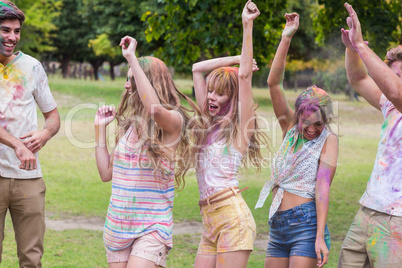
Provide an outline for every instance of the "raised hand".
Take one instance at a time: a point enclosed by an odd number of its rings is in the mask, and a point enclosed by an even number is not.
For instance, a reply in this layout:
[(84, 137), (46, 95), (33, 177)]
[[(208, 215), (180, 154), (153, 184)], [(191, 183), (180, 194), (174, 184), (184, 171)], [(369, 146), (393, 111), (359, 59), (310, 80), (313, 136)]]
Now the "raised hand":
[(127, 59), (131, 57), (135, 57), (136, 48), (137, 46), (137, 40), (129, 36), (126, 36), (122, 38), (120, 44), (118, 45), (122, 47), (122, 55)]
[(255, 59), (253, 59), (253, 63), (252, 68), (253, 73), (259, 70), (259, 68)]
[(343, 4), (347, 10), (349, 14), (349, 16), (347, 19), (347, 23), (349, 28), (348, 35), (351, 43), (355, 48), (359, 45), (365, 44), (362, 36), (361, 27), (358, 17), (356, 13), (351, 5), (347, 3)]
[(105, 106), (105, 105), (101, 107), (100, 107), (97, 112), (95, 116), (95, 125), (98, 126), (106, 126), (115, 119), (116, 113), (116, 111), (114, 107), (110, 106)]
[(349, 30), (345, 30), (343, 27), (341, 30), (341, 35), (342, 41), (346, 48), (351, 49), (353, 51), (355, 51), (355, 49), (349, 38)]
[(286, 20), (286, 24), (284, 29), (282, 33), (282, 37), (293, 37), (294, 34), (297, 30), (299, 26), (299, 15), (296, 13), (286, 13), (285, 16)]
[(243, 11), (242, 16), (243, 23), (253, 22), (260, 14), (260, 12), (257, 7), (255, 3), (251, 2), (251, 0), (247, 0), (249, 1), (245, 4)]

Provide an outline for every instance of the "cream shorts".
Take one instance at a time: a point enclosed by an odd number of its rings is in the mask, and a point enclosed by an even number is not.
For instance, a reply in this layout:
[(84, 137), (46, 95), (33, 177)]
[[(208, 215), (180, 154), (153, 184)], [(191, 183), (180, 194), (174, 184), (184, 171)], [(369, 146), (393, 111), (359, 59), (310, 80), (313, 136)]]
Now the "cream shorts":
[(169, 252), (169, 248), (154, 237), (152, 233), (150, 233), (134, 240), (133, 244), (129, 247), (119, 251), (112, 251), (105, 247), (106, 251), (107, 261), (108, 263), (119, 262), (128, 262), (130, 256), (134, 256), (148, 260), (154, 262), (157, 266), (166, 267), (166, 258)]
[(220, 202), (208, 205), (201, 206), (200, 211), (202, 217), (203, 231), (197, 254), (204, 255), (215, 255), (218, 253), (246, 250), (253, 250), (253, 245), (256, 234), (256, 225), (254, 219), (250, 210), (240, 193), (239, 193), (234, 196)]

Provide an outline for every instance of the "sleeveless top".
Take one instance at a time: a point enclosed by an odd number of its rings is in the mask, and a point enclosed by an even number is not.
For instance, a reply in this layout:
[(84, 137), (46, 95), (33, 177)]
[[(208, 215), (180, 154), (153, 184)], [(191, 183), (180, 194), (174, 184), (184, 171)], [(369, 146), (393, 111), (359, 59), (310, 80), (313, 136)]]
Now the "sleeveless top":
[(272, 188), (279, 185), (278, 190), (270, 208), (269, 219), (273, 216), (278, 209), (282, 201), (284, 190), (293, 194), (306, 198), (315, 198), (315, 187), (316, 183), (320, 157), (322, 148), (327, 138), (331, 134), (325, 127), (320, 135), (313, 140), (306, 142), (298, 152), (294, 153), (295, 146), (300, 135), (298, 129), (297, 124), (288, 131), (278, 151), (275, 155), (272, 162), (271, 180), (265, 184), (261, 192), (255, 208), (262, 207)]
[(231, 145), (226, 144), (225, 140), (219, 140), (208, 145), (203, 148), (197, 161), (196, 174), (199, 188), (200, 198), (201, 200), (206, 198), (219, 191), (232, 186), (238, 186), (237, 175), (243, 156), (240, 152), (239, 152)]
[(162, 169), (155, 170), (151, 159), (148, 158), (147, 151), (148, 146), (146, 144), (142, 147), (135, 130), (131, 126), (123, 138), (119, 142), (115, 149), (113, 162), (112, 193), (104, 227), (104, 242), (107, 248), (113, 251), (121, 250), (130, 246), (135, 239), (150, 233), (162, 243), (171, 248), (172, 246), (172, 229), (173, 225), (172, 212), (174, 197), (174, 162), (166, 161), (160, 158), (156, 160), (161, 162)]

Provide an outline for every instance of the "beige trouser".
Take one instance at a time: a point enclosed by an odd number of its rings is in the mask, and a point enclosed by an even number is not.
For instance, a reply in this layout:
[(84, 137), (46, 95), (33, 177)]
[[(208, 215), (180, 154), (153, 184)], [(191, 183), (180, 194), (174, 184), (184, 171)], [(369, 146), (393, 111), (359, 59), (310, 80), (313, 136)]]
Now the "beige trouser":
[(371, 267), (386, 268), (391, 268), (402, 267), (402, 217), (398, 216), (394, 216), (376, 211), (362, 206), (355, 217), (351, 226), (343, 243), (341, 250), (338, 264), (338, 268), (367, 268)]
[(41, 259), (44, 250), (43, 245), (45, 229), (45, 194), (46, 188), (42, 178), (30, 179), (22, 179), (4, 178), (0, 176), (0, 264), (1, 262), (2, 244), (4, 237), (4, 226), (7, 209), (9, 210), (13, 224), (15, 234), (15, 238), (17, 246), (17, 253), (19, 260), (20, 267), (41, 267)]

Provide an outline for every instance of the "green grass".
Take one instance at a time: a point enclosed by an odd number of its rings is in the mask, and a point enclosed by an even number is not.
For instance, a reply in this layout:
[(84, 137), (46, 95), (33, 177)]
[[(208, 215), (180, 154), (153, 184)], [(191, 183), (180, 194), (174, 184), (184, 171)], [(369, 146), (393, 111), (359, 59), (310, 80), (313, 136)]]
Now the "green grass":
[[(56, 99), (62, 120), (62, 129), (39, 153), (47, 188), (46, 201), (47, 214), (56, 219), (74, 216), (105, 217), (110, 196), (111, 184), (101, 182), (96, 168), (94, 151), (91, 147), (94, 143), (93, 120), (97, 105), (104, 103), (118, 105), (125, 81), (123, 77), (115, 81), (101, 82), (78, 80), (65, 80), (50, 76), (50, 85)], [(334, 130), (340, 134), (340, 146), (339, 165), (331, 189), (328, 223), (332, 239), (330, 262), (326, 267), (336, 267), (339, 251), (345, 235), (359, 206), (358, 201), (365, 189), (367, 181), (372, 169), (378, 144), (382, 115), (363, 101), (358, 103), (347, 103), (343, 95), (331, 96), (337, 106), (337, 123)], [(42, 259), (44, 267), (107, 267), (102, 238), (102, 232), (83, 230), (58, 231), (47, 230), (45, 240), (45, 254)], [(267, 223), (270, 198), (261, 209), (254, 209), (261, 188), (270, 177), (270, 170), (267, 168), (258, 173), (254, 169), (242, 170), (239, 176), (240, 186), (251, 188), (242, 194), (251, 209), (257, 225), (257, 239), (267, 239), (268, 231)], [(175, 223), (186, 221), (202, 221), (199, 214), (197, 182), (194, 173), (189, 172), (184, 190), (176, 191), (173, 214)], [(199, 235), (188, 234), (174, 237), (174, 247), (168, 258), (168, 267), (192, 267), (200, 239)], [(6, 236), (3, 246), (3, 267), (17, 267), (17, 259), (11, 223), (8, 215), (6, 222)], [(272, 124), (276, 123), (267, 89), (255, 89), (254, 94), (260, 105), (259, 112)], [(248, 267), (263, 267), (265, 255), (265, 247), (252, 252)], [(274, 153), (281, 142), (281, 135), (278, 127), (269, 131)], [(193, 81), (180, 79), (176, 81), (179, 89), (190, 95)], [(299, 92), (290, 91), (286, 93), (290, 103), (294, 102)], [(113, 145), (112, 138), (109, 145)]]

